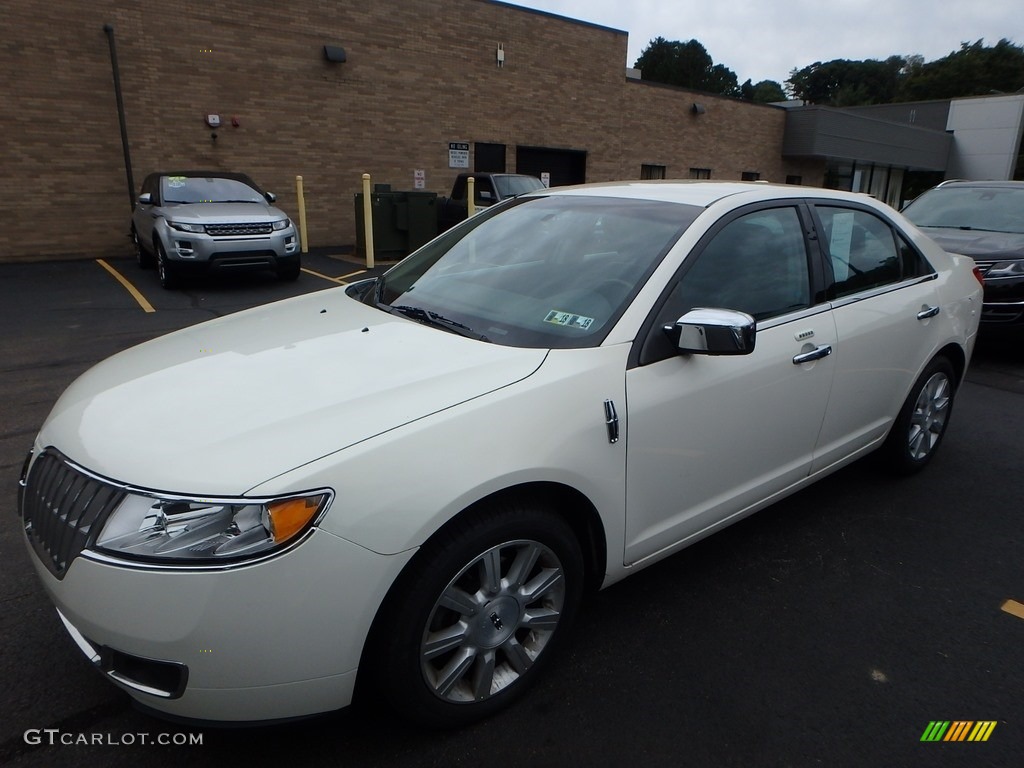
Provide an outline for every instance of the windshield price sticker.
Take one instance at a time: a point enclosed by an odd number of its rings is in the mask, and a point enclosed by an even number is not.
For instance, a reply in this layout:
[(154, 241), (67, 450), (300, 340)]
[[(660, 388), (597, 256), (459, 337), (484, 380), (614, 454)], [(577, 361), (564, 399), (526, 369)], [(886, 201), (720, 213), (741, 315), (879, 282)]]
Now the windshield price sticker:
[(566, 327), (572, 327), (584, 330), (588, 330), (594, 322), (594, 318), (591, 318), (576, 314), (555, 310), (551, 310), (545, 318), (544, 322)]

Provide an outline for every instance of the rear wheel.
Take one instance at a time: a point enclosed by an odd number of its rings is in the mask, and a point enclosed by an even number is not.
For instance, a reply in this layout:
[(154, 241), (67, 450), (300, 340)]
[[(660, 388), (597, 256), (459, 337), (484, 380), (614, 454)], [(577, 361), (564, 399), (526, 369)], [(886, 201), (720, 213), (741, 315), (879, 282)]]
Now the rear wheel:
[(457, 524), (426, 544), (393, 591), (372, 637), (377, 644), (372, 673), (374, 684), (393, 707), (408, 718), (433, 727), (450, 727), (473, 722), (497, 712), (527, 690), (566, 634), (581, 600), (584, 568), (579, 544), (567, 523), (540, 507), (511, 502)]
[(165, 289), (170, 290), (178, 287), (178, 277), (175, 269), (168, 259), (166, 252), (158, 238), (154, 244), (156, 255), (156, 263), (160, 285)]
[(131, 233), (131, 237), (136, 260), (139, 267), (145, 269), (153, 266), (153, 255), (147, 251), (138, 234), (133, 226)]
[(916, 381), (901, 410), (883, 447), (882, 453), (888, 468), (899, 474), (910, 474), (920, 470), (930, 461), (938, 449), (947, 428), (953, 406), (955, 393), (955, 370), (947, 358), (940, 356), (933, 359)]

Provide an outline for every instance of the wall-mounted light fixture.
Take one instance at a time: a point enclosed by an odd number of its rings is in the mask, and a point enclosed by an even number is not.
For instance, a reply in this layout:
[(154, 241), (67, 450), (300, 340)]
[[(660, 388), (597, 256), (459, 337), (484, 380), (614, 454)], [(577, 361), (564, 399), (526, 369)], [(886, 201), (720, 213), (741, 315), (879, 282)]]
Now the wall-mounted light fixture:
[(503, 68), (505, 60), (505, 52), (503, 47), (503, 43), (499, 43), (496, 52), (496, 62), (498, 68)]
[(335, 63), (346, 63), (347, 57), (345, 49), (339, 46), (324, 45), (324, 56), (327, 61)]
[(705, 105), (701, 103), (693, 103), (691, 109), (691, 110), (694, 115), (701, 115), (705, 114), (707, 110)]

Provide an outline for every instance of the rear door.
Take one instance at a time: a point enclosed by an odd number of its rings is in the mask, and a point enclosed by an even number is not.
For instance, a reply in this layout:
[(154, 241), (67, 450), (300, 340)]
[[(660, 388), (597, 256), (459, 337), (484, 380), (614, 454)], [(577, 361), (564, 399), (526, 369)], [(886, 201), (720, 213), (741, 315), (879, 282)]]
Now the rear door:
[(837, 333), (835, 380), (811, 471), (822, 469), (857, 451), (870, 449), (884, 437), (916, 377), (938, 345), (942, 322), (935, 270), (886, 217), (867, 207), (821, 200), (812, 204), (821, 248), (830, 281), (828, 291)]

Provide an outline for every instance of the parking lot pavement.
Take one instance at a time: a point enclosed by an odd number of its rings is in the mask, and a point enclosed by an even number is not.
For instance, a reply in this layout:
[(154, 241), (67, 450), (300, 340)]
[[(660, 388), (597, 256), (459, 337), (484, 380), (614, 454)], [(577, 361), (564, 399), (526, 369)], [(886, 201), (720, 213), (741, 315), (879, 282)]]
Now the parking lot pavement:
[[(0, 371), (0, 564), (0, 681), (0, 764), (23, 766), (218, 764), (264, 760), (267, 752), (288, 743), (289, 760), (302, 765), (389, 766), (486, 765), (490, 768), (579, 765), (732, 766), (1019, 765), (1024, 748), (1024, 621), (1013, 609), (1024, 601), (1022, 568), (1020, 436), (1024, 431), (1024, 360), (1020, 346), (984, 339), (960, 396), (943, 449), (924, 473), (902, 481), (880, 476), (869, 462), (860, 462), (588, 600), (565, 654), (529, 698), (503, 715), (461, 731), (437, 734), (407, 729), (370, 710), (357, 710), (288, 726), (236, 731), (192, 730), (132, 711), (127, 697), (94, 673), (67, 636), (32, 570), (17, 523), (14, 488), (25, 451), (59, 393), (85, 368), (127, 346), (192, 323), (298, 293), (323, 290), (360, 277), (358, 264), (321, 254), (305, 260), (308, 270), (293, 284), (261, 276), (195, 282), (178, 293), (161, 290), (154, 275), (123, 259), (109, 262), (154, 308), (150, 313), (110, 272), (94, 261), (0, 266)], [(986, 743), (927, 743), (920, 740), (930, 721), (996, 721)], [(145, 743), (159, 734), (201, 735), (202, 745), (166, 746)], [(61, 745), (60, 739), (83, 737), (102, 743)]]

